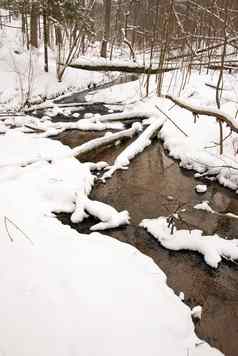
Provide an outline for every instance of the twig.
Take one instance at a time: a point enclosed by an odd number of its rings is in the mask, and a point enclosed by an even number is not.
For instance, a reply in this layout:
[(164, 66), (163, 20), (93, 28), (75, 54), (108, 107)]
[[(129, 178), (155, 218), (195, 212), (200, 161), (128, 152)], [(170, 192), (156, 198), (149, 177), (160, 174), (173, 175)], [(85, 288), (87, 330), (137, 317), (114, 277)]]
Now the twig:
[(38, 128), (36, 128), (30, 125), (25, 124), (24, 127), (25, 127), (35, 132), (40, 133), (44, 133), (45, 131), (45, 130)]
[(8, 223), (12, 224), (17, 230), (21, 232), (28, 241), (33, 245), (34, 245), (33, 242), (20, 227), (17, 226), (12, 220), (5, 216), (4, 217), (4, 222), (7, 233), (11, 242), (14, 242), (14, 240), (11, 235), (8, 228)]
[(188, 136), (175, 122), (164, 112), (156, 105), (155, 106), (170, 122), (182, 133), (185, 137), (189, 137)]
[(6, 230), (7, 233), (11, 242), (13, 242), (14, 241), (10, 234), (9, 230), (8, 229), (7, 222), (7, 218), (5, 215), (4, 219), (4, 223)]

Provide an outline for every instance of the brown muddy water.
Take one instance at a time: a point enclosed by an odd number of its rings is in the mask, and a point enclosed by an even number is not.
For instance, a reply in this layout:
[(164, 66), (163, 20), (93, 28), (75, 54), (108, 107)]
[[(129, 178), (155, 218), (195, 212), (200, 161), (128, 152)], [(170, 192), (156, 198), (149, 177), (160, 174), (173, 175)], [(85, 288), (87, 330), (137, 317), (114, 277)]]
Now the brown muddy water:
[[(236, 194), (213, 183), (208, 182), (208, 191), (204, 194), (197, 194), (194, 188), (200, 181), (194, 178), (192, 173), (179, 168), (178, 163), (171, 159), (164, 151), (161, 144), (155, 140), (152, 145), (132, 161), (127, 171), (117, 171), (111, 179), (104, 184), (97, 182), (91, 194), (91, 198), (110, 204), (119, 210), (128, 210), (131, 217), (131, 225), (111, 230), (105, 231), (105, 233), (121, 241), (131, 244), (145, 254), (153, 258), (155, 262), (167, 275), (168, 283), (178, 295), (182, 290), (185, 295), (185, 301), (189, 306), (202, 305), (203, 311), (202, 320), (195, 323), (197, 334), (212, 345), (218, 348), (228, 356), (238, 356), (238, 265), (226, 261), (222, 262), (217, 270), (213, 270), (204, 263), (202, 257), (197, 253), (183, 251), (175, 252), (166, 250), (148, 233), (137, 225), (145, 218), (152, 218), (173, 213), (180, 206), (187, 210), (181, 214), (180, 228), (200, 228), (207, 234), (217, 233), (221, 236), (238, 237), (238, 220), (224, 215), (227, 211), (238, 215), (238, 202)], [(86, 155), (81, 161), (98, 161), (103, 160), (111, 163), (122, 150), (127, 146), (128, 142), (116, 146), (106, 147)], [(57, 138), (64, 144), (74, 147), (104, 133), (86, 133), (74, 130), (61, 133)], [(59, 214), (59, 218), (64, 224), (69, 224), (80, 232), (87, 233), (95, 221), (92, 217), (79, 224), (71, 224), (69, 214)], [(193, 209), (193, 206), (204, 200), (209, 200), (214, 210), (219, 211), (222, 215), (213, 214)]]

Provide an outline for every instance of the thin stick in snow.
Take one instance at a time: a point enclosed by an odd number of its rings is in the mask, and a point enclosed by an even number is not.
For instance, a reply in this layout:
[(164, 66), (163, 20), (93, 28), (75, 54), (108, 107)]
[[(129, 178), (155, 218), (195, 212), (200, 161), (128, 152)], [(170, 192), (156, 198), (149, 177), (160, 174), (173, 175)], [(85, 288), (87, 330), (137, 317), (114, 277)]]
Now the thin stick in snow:
[(185, 137), (189, 137), (188, 136), (175, 122), (161, 109), (156, 105), (155, 106), (170, 122), (182, 133)]
[(14, 242), (14, 240), (11, 235), (8, 228), (8, 223), (9, 223), (15, 227), (18, 231), (22, 233), (25, 238), (33, 245), (33, 241), (28, 237), (24, 231), (15, 224), (12, 220), (5, 216), (4, 217), (4, 224), (8, 235), (11, 242)]

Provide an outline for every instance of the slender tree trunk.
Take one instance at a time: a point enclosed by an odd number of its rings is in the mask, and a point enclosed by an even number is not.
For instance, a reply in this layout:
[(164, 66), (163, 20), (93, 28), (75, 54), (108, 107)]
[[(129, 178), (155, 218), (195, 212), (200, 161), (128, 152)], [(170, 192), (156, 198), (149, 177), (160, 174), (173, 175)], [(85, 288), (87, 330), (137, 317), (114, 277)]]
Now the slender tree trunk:
[(48, 19), (47, 13), (48, 7), (48, 1), (46, 0), (44, 0), (43, 5), (43, 22), (44, 40), (44, 68), (45, 72), (48, 72), (48, 42), (49, 36)]
[(33, 0), (32, 3), (31, 9), (31, 13), (30, 32), (30, 42), (32, 47), (38, 48), (38, 15), (39, 9), (38, 2)]
[(111, 0), (104, 0), (105, 15), (104, 20), (104, 37), (102, 41), (101, 52), (101, 57), (107, 58), (107, 52), (108, 42), (110, 38), (110, 32), (111, 14)]

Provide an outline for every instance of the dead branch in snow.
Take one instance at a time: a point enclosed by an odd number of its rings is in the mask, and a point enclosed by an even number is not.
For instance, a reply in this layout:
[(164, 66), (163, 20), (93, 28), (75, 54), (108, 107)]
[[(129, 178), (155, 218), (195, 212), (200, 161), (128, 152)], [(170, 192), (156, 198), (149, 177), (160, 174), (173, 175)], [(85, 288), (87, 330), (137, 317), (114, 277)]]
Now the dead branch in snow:
[(33, 131), (34, 132), (38, 133), (42, 133), (46, 131), (40, 128), (39, 128), (29, 125), (26, 124), (23, 126)]
[(156, 105), (155, 106), (170, 122), (182, 133), (185, 137), (189, 137), (188, 136), (174, 121), (167, 115), (169, 114), (167, 114), (161, 109)]
[(33, 242), (20, 227), (19, 227), (10, 219), (6, 216), (4, 216), (4, 223), (6, 231), (11, 242), (14, 242), (14, 240), (11, 235), (9, 230), (8, 225), (9, 223), (13, 226), (20, 232), (21, 232), (26, 239), (33, 245)]
[(187, 101), (181, 99), (170, 95), (166, 95), (165, 97), (170, 100), (174, 103), (182, 108), (187, 110), (198, 116), (198, 115), (205, 116), (210, 116), (214, 117), (219, 121), (226, 123), (234, 132), (238, 133), (238, 122), (227, 114), (222, 111), (218, 109), (206, 107), (198, 106), (193, 105)]

